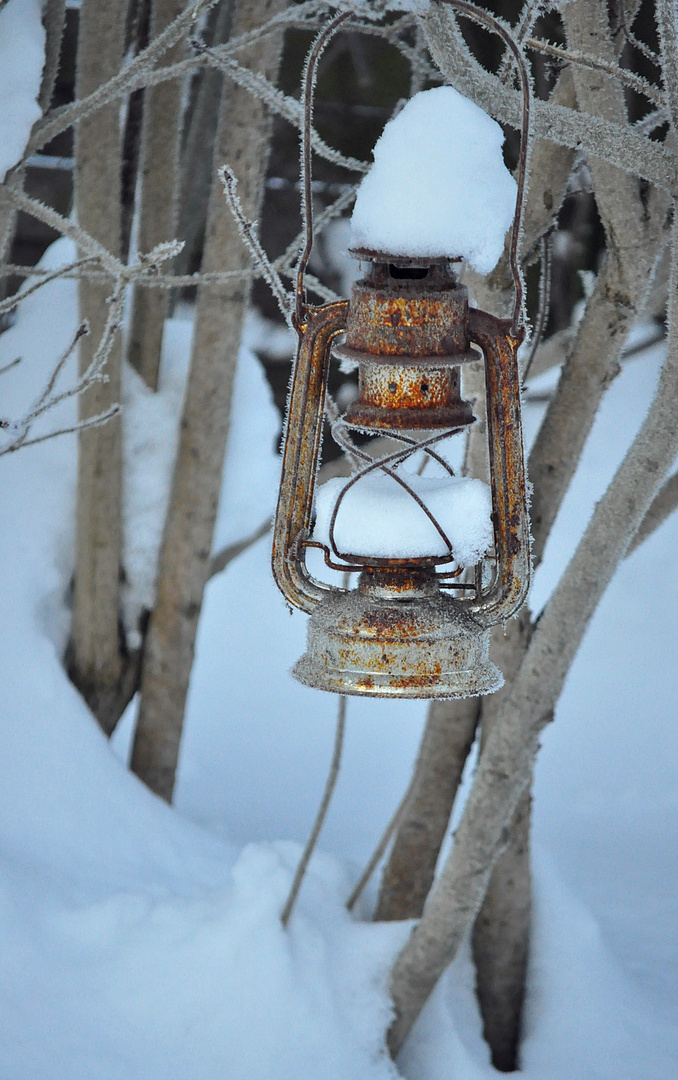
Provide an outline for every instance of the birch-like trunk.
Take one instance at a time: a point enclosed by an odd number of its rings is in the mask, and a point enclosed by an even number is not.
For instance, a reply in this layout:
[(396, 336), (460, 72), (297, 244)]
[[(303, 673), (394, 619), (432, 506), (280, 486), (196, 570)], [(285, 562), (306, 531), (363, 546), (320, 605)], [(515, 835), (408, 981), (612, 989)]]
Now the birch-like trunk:
[[(74, 605), (68, 661), (70, 675), (107, 733), (112, 730), (123, 708), (125, 661), (121, 644), (119, 609), (119, 586), (121, 574), (121, 487), (122, 457), (120, 417), (79, 434)], [(79, 224), (117, 257), (120, 250), (120, 189), (121, 155), (120, 109), (116, 101), (77, 123), (76, 135), (75, 204)], [(118, 72), (123, 63), (126, 0), (83, 0), (80, 12), (76, 84), (77, 96), (82, 98)], [(82, 371), (89, 365), (107, 319), (111, 282), (79, 281), (80, 314), (90, 324), (90, 334), (80, 342), (79, 362)], [(97, 383), (79, 397), (79, 415), (82, 420), (102, 412), (120, 400), (121, 347), (119, 337), (114, 343), (105, 368), (106, 381)]]
[[(140, 710), (132, 757), (132, 769), (154, 792), (170, 802), (173, 793), (186, 698), (205, 583), (208, 577), (212, 544), (228, 431), (234, 373), (250, 288), (246, 279), (223, 285), (203, 285), (199, 292), (190, 371), (181, 426), (181, 435), (159, 567), (156, 601), (149, 625), (142, 670)], [(227, 82), (223, 90), (214, 164), (229, 163), (240, 180), (239, 192), (248, 218), (257, 219), (263, 193), (269, 147), (269, 120), (266, 107), (241, 88)], [(223, 270), (246, 271), (250, 260), (227, 207), (219, 180), (213, 180), (203, 264), (204, 272)], [(282, 48), (282, 33), (268, 35), (244, 53), (240, 62), (276, 81)], [(234, 33), (242, 33), (260, 26), (286, 6), (286, 0), (238, 0), (234, 17)]]
[[(181, 138), (181, 115), (183, 88), (180, 80), (172, 80), (147, 89), (144, 97), (139, 195), (139, 220), (138, 247), (143, 254), (161, 243), (173, 239), (176, 234), (177, 172)], [(165, 318), (168, 312), (169, 294), (165, 289), (135, 287), (133, 294), (131, 327), (128, 348), (128, 359), (150, 388), (157, 389)], [(151, 39), (157, 37), (181, 12), (185, 5), (183, 0), (154, 0), (151, 18)], [(164, 55), (165, 66), (181, 60), (185, 51), (185, 42), (181, 39)]]

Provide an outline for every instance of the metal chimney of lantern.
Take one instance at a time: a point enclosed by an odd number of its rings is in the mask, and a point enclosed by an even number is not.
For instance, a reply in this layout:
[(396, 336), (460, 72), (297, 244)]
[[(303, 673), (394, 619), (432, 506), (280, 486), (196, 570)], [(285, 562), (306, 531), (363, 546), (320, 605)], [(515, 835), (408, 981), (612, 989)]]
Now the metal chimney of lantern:
[[(307, 651), (294, 668), (294, 675), (304, 684), (338, 693), (398, 697), (448, 698), (490, 693), (502, 685), (502, 676), (489, 657), (490, 628), (514, 615), (524, 601), (530, 582), (529, 526), (523, 457), (517, 348), (522, 340), (520, 279), (516, 268), (516, 245), (522, 187), (520, 182), (511, 256), (517, 295), (513, 320), (502, 320), (469, 306), (467, 289), (455, 279), (453, 259), (416, 259), (371, 251), (351, 252), (368, 265), (366, 275), (353, 286), (351, 299), (313, 308), (303, 303), (303, 270), (312, 244), (312, 224), (307, 197), (307, 242), (299, 268), (296, 321), (299, 343), (288, 404), (280, 491), (275, 523), (272, 564), (275, 580), (289, 603), (310, 614)], [(474, 345), (484, 357), (494, 536), (494, 557), (475, 568), (471, 581), (455, 566), (453, 549), (442, 557), (372, 558), (338, 550), (330, 528), (330, 546), (313, 539), (312, 523), (330, 355), (357, 363), (360, 394), (332, 429), (340, 444), (360, 454), (350, 437), (351, 430), (397, 438), (405, 448), (375, 462), (365, 453), (367, 464), (346, 486), (378, 468), (406, 486), (394, 467), (422, 447), (443, 464), (433, 446), (443, 436), (466, 429), (474, 420), (470, 404), (461, 397), (461, 370), (478, 357)], [(359, 572), (358, 587), (348, 591), (314, 579), (305, 562), (311, 547), (322, 548), (328, 567)], [(315, 63), (325, 42), (320, 38), (308, 69), (307, 106)], [(329, 25), (326, 40), (343, 19), (340, 15)], [(310, 196), (310, 169), (303, 178)], [(426, 506), (419, 505), (442, 533)], [(523, 148), (528, 122), (524, 115)]]

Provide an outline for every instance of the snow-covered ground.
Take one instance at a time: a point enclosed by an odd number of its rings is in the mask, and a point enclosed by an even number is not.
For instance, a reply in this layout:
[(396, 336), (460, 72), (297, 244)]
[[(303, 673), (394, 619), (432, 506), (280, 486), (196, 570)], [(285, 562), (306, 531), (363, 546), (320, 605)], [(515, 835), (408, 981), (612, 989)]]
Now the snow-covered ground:
[[(263, 538), (210, 582), (202, 616), (174, 811), (150, 795), (123, 767), (134, 716), (131, 708), (109, 746), (59, 664), (69, 624), (65, 603), (72, 571), (75, 441), (70, 435), (0, 459), (1, 506), (0, 803), (0, 1076), (13, 1080), (205, 1080), (218, 1075), (229, 1080), (383, 1080), (480, 1080), (494, 1076), (481, 1038), (469, 958), (460, 955), (429, 1004), (395, 1068), (382, 1051), (388, 1016), (386, 972), (409, 927), (367, 922), (368, 900), (354, 919), (342, 904), (406, 785), (425, 713), (422, 704), (349, 700), (344, 761), (329, 818), (287, 932), (278, 919), (301, 846), (312, 822), (331, 754), (337, 699), (298, 685), (287, 673), (304, 646), (305, 616), (289, 614), (269, 575), (269, 538)], [(554, 724), (546, 731), (537, 770), (535, 801), (535, 916), (523, 1060), (525, 1080), (663, 1080), (678, 1074), (678, 853), (675, 841), (678, 777), (675, 671), (678, 576), (674, 517), (622, 566), (603, 601), (572, 670)], [(628, 362), (610, 391), (534, 586), (533, 603), (543, 604), (650, 398), (661, 356), (657, 350)], [(23, 363), (2, 377), (3, 415), (15, 415), (34, 397), (76, 325), (75, 285), (59, 280), (23, 302), (15, 326), (0, 338), (0, 366), (21, 354)], [(272, 511), (275, 414), (257, 373), (249, 380), (261, 393), (238, 396), (242, 418), (230, 445), (231, 506), (239, 505), (239, 534), (250, 532)], [(191, 325), (177, 321), (167, 331), (164, 373), (167, 405), (187, 356)], [(134, 509), (150, 497), (143, 485), (128, 492), (127, 544), (150, 539)], [(128, 426), (136, 413), (154, 422), (130, 378)], [(48, 265), (70, 257), (63, 240), (46, 255)], [(526, 425), (533, 435), (539, 410), (527, 404)], [(72, 421), (73, 402), (48, 423)], [(157, 463), (155, 494), (167, 481)], [(257, 434), (244, 455), (249, 424)], [(240, 363), (257, 365), (246, 350)]]

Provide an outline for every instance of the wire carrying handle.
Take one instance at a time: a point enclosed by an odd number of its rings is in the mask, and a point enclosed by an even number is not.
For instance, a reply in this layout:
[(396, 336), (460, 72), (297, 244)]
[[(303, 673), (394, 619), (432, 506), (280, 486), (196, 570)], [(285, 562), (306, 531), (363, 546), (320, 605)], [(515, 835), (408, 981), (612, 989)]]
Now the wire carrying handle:
[[(517, 172), (517, 192), (509, 252), (509, 263), (514, 283), (515, 298), (510, 330), (513, 337), (519, 337), (524, 324), (523, 298), (524, 291), (518, 255), (524, 210), (531, 110), (531, 84), (526, 62), (521, 48), (505, 25), (487, 12), (466, 0), (437, 0), (499, 36), (512, 53), (517, 65), (522, 89), (522, 114)], [(304, 279), (313, 244), (312, 171), (312, 137), (313, 99), (319, 61), (330, 40), (353, 13), (349, 11), (335, 16), (318, 34), (309, 53), (303, 79), (303, 122), (301, 140), (301, 178), (304, 245), (297, 267), (295, 310), (293, 320), (298, 333), (302, 333), (306, 318)]]

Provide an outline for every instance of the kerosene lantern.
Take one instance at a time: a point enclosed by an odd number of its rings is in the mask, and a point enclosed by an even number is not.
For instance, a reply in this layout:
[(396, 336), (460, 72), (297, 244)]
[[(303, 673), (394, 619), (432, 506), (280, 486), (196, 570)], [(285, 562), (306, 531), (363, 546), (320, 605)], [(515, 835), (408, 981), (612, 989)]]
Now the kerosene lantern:
[[(313, 308), (297, 303), (299, 343), (288, 405), (280, 493), (275, 523), (272, 565), (276, 582), (290, 604), (310, 614), (307, 649), (292, 673), (306, 685), (338, 693), (396, 697), (447, 698), (489, 693), (501, 686), (502, 676), (489, 657), (490, 628), (514, 615), (525, 599), (530, 579), (529, 525), (525, 489), (517, 350), (523, 336), (518, 297), (514, 320), (503, 320), (470, 306), (466, 287), (457, 281), (455, 255), (432, 256), (364, 249), (351, 251), (366, 271), (353, 286), (350, 299)], [(478, 359), (477, 347), (484, 358), (492, 514), (490, 549), (471, 566), (462, 566), (446, 528), (420, 495), (403, 465), (411, 455), (427, 453), (443, 468), (450, 468), (436, 448), (445, 438), (468, 429), (474, 421), (472, 406), (461, 396), (463, 367)], [(435, 544), (409, 552), (403, 548), (350, 550), (350, 530), (340, 537), (338, 519), (352, 492), (378, 475), (406, 495), (435, 533)], [(357, 464), (334, 502), (325, 534), (314, 533), (315, 496), (329, 367), (332, 356), (358, 367), (359, 392), (342, 417), (332, 416), (332, 433)], [(357, 587), (346, 590), (319, 580), (308, 570), (306, 558), (310, 548), (320, 549), (328, 567), (359, 573)], [(389, 438), (398, 448), (374, 459), (356, 434)]]

